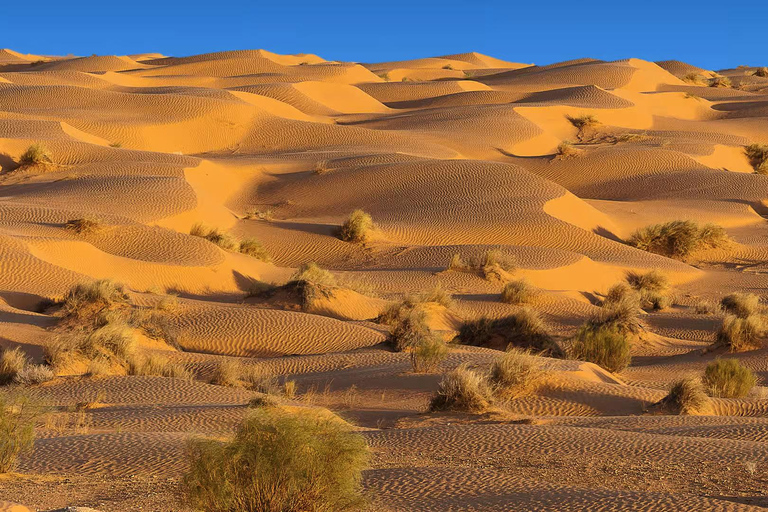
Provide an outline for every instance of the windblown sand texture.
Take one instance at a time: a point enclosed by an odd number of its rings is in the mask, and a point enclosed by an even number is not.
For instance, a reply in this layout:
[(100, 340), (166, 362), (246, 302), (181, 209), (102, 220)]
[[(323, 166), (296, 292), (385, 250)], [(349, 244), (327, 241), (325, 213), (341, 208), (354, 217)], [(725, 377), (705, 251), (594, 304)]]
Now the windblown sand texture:
[[(177, 58), (154, 54), (68, 58), (36, 56), (1, 50), (0, 69), (0, 346), (20, 346), (40, 363), (43, 345), (56, 335), (57, 315), (40, 301), (60, 299), (76, 283), (105, 278), (124, 283), (134, 304), (150, 304), (165, 293), (179, 296), (173, 320), (181, 350), (155, 345), (195, 374), (194, 381), (160, 377), (64, 375), (28, 390), (69, 422), (65, 429), (40, 426), (34, 450), (23, 457), (15, 475), (0, 478), (0, 511), (52, 510), (75, 504), (105, 511), (187, 511), (178, 483), (186, 468), (185, 444), (192, 435), (227, 436), (248, 412), (252, 391), (207, 384), (215, 364), (235, 357), (298, 383), (295, 405), (327, 407), (359, 426), (374, 454), (363, 481), (374, 510), (410, 511), (485, 510), (648, 511), (763, 510), (768, 504), (768, 403), (759, 398), (713, 400), (714, 416), (645, 415), (680, 375), (697, 373), (722, 353), (702, 351), (713, 342), (722, 314), (698, 315), (693, 306), (737, 290), (764, 295), (768, 286), (768, 176), (754, 173), (743, 146), (768, 142), (768, 80), (743, 67), (719, 72), (732, 80), (731, 88), (709, 87), (682, 80), (691, 73), (712, 74), (681, 62), (579, 60), (544, 66), (512, 63), (476, 53), (372, 64), (333, 62), (311, 54), (281, 55), (262, 50), (225, 52)], [(630, 270), (661, 270), (674, 285), (674, 306), (644, 315), (649, 335), (633, 345), (633, 364), (618, 375), (581, 361), (543, 359), (551, 380), (543, 391), (510, 402), (504, 410), (479, 416), (424, 412), (441, 376), (412, 374), (408, 354), (391, 352), (384, 343), (388, 328), (373, 321), (390, 302), (440, 285), (455, 297), (454, 308), (430, 307), (430, 325), (451, 339), (463, 319), (506, 316), (520, 308), (498, 300), (504, 283), (445, 269), (454, 253), (466, 258), (499, 248), (516, 259), (515, 277), (524, 277), (541, 291), (532, 305), (559, 339), (566, 340), (597, 308), (603, 295)], [(638, 227), (679, 219), (721, 224), (733, 241), (725, 248), (703, 251), (683, 262), (637, 250), (622, 242)], [(254, 283), (286, 284), (300, 265), (312, 261), (333, 272), (341, 287), (303, 311), (295, 296), (245, 297)], [(223, 249), (188, 232), (196, 222), (263, 243), (272, 262)], [(357, 207), (371, 214), (378, 228), (373, 238), (361, 244), (341, 241), (335, 233)], [(440, 372), (465, 362), (486, 369), (498, 352), (490, 348), (454, 346)], [(50, 164), (18, 167), (20, 155), (34, 143), (43, 143), (52, 156)], [(734, 355), (768, 383), (765, 349)], [(568, 117), (593, 115), (600, 123), (593, 135), (581, 137)], [(103, 226), (97, 232), (77, 234), (65, 224), (79, 218), (96, 218)], [(556, 148), (572, 140), (580, 154), (559, 159)], [(99, 403), (78, 416), (71, 406), (86, 400)]]

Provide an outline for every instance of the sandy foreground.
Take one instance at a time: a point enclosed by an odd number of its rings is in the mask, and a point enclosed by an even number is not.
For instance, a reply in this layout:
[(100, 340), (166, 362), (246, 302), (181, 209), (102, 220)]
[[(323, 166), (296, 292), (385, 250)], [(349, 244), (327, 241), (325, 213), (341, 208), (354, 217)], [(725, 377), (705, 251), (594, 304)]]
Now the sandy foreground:
[[(715, 75), (681, 62), (576, 60), (542, 67), (504, 61), (476, 53), (375, 64), (331, 62), (311, 54), (280, 55), (259, 49), (176, 58), (153, 54), (75, 58), (40, 57), (0, 49), (0, 346), (20, 346), (39, 363), (43, 346), (61, 333), (56, 308), (45, 308), (77, 283), (105, 277), (126, 284), (133, 305), (150, 306), (170, 293), (179, 299), (171, 318), (180, 349), (146, 337), (143, 350), (161, 351), (196, 374), (193, 380), (160, 377), (63, 375), (27, 390), (61, 417), (65, 427), (41, 424), (33, 452), (23, 456), (16, 474), (0, 476), (0, 511), (54, 510), (71, 505), (105, 511), (187, 511), (178, 483), (187, 468), (185, 445), (192, 436), (227, 436), (247, 413), (253, 390), (208, 384), (215, 365), (233, 357), (297, 383), (298, 393), (285, 405), (326, 407), (358, 426), (374, 453), (363, 483), (375, 511), (495, 510), (635, 510), (642, 511), (761, 510), (768, 507), (768, 403), (764, 386), (745, 399), (714, 399), (712, 416), (647, 415), (646, 411), (681, 375), (698, 374), (723, 352), (706, 352), (723, 320), (721, 313), (699, 314), (696, 305), (736, 291), (764, 294), (768, 284), (768, 176), (755, 174), (743, 150), (750, 143), (768, 143), (768, 78), (753, 76), (756, 67), (721, 70), (733, 87), (709, 87), (682, 80), (690, 74)], [(454, 253), (469, 257), (496, 248), (516, 258), (515, 278), (524, 277), (540, 291), (532, 302), (558, 340), (566, 340), (598, 309), (602, 296), (630, 270), (660, 270), (675, 287), (672, 307), (643, 314), (648, 333), (633, 346), (633, 363), (617, 375), (582, 361), (542, 358), (550, 378), (541, 390), (478, 415), (425, 412), (442, 374), (464, 362), (486, 369), (499, 352), (493, 348), (455, 345), (437, 374), (413, 374), (408, 353), (393, 353), (385, 343), (388, 327), (373, 321), (389, 303), (440, 285), (454, 296), (453, 307), (429, 306), (430, 325), (450, 340), (464, 319), (504, 316), (520, 308), (499, 301), (503, 282), (445, 269)], [(680, 261), (637, 250), (621, 242), (639, 227), (678, 219), (718, 223), (733, 242)], [(246, 298), (247, 291), (260, 283), (284, 285), (300, 265), (312, 261), (333, 272), (341, 286), (305, 311), (292, 297)], [(264, 243), (272, 262), (223, 249), (188, 232), (197, 222)], [(371, 214), (379, 229), (366, 244), (343, 242), (335, 235), (339, 226), (358, 207)], [(732, 355), (768, 383), (765, 349)], [(19, 168), (19, 156), (33, 143), (45, 144), (52, 162)], [(588, 115), (600, 121), (592, 133), (581, 133), (567, 118)], [(66, 224), (81, 218), (98, 219), (101, 229), (79, 234)], [(573, 141), (578, 155), (562, 159), (555, 154), (562, 141)], [(97, 403), (80, 415), (71, 409), (78, 402)]]

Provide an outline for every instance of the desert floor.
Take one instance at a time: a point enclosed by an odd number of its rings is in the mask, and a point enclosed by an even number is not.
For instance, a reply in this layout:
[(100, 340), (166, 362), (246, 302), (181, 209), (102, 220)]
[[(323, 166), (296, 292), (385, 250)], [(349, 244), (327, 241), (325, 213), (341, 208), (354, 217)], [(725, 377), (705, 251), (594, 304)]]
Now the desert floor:
[[(179, 482), (186, 469), (186, 444), (192, 436), (227, 436), (247, 413), (254, 390), (208, 384), (216, 364), (231, 358), (297, 384), (296, 397), (280, 399), (286, 407), (325, 407), (358, 426), (374, 453), (363, 483), (373, 510), (409, 511), (484, 510), (762, 510), (768, 507), (768, 391), (762, 386), (746, 399), (713, 399), (714, 414), (697, 416), (647, 414), (680, 375), (698, 374), (723, 352), (706, 352), (724, 316), (697, 312), (697, 305), (736, 291), (765, 295), (768, 287), (768, 176), (755, 174), (743, 150), (750, 143), (768, 143), (768, 79), (753, 75), (754, 68), (719, 70), (734, 86), (712, 87), (683, 80), (688, 74), (715, 75), (680, 62), (578, 60), (545, 66), (512, 63), (475, 53), (375, 64), (331, 62), (311, 54), (279, 55), (258, 49), (176, 58), (153, 54), (75, 58), (42, 57), (1, 50), (0, 69), (0, 346), (22, 348), (39, 363), (45, 346), (62, 333), (55, 303), (75, 284), (105, 277), (125, 284), (134, 308), (150, 308), (171, 294), (179, 299), (168, 319), (175, 332), (175, 346), (142, 334), (142, 351), (160, 351), (195, 374), (194, 380), (127, 375), (87, 376), (66, 373), (25, 390), (60, 419), (41, 423), (33, 451), (23, 456), (15, 474), (0, 476), (0, 511), (51, 510), (75, 504), (107, 511), (186, 511)], [(632, 346), (633, 363), (617, 375), (583, 361), (543, 358), (548, 383), (536, 392), (476, 415), (426, 411), (443, 373), (465, 362), (483, 370), (500, 354), (495, 348), (454, 345), (437, 373), (414, 374), (408, 354), (393, 352), (385, 343), (389, 327), (373, 321), (390, 303), (440, 286), (453, 295), (454, 306), (425, 305), (432, 328), (451, 340), (465, 318), (501, 317), (520, 308), (499, 301), (504, 282), (446, 269), (454, 253), (468, 258), (498, 248), (516, 259), (515, 278), (525, 278), (540, 291), (530, 305), (564, 343), (598, 307), (607, 290), (632, 270), (659, 270), (673, 283), (674, 305), (642, 315), (648, 332)], [(638, 227), (679, 219), (718, 223), (733, 242), (680, 261), (634, 249), (622, 242)], [(247, 297), (261, 283), (283, 285), (307, 261), (332, 271), (339, 285), (303, 310), (294, 296)], [(199, 221), (233, 235), (262, 241), (271, 262), (227, 250), (188, 232)], [(339, 225), (358, 207), (371, 214), (378, 230), (366, 243), (342, 242), (336, 235)], [(768, 383), (767, 348), (732, 355)], [(21, 154), (34, 143), (43, 143), (52, 156), (49, 164), (18, 166)], [(79, 234), (66, 223), (79, 218), (97, 219), (101, 229)], [(588, 115), (600, 123), (581, 132), (567, 118)], [(558, 158), (558, 144), (573, 140), (577, 156)], [(84, 401), (94, 405), (79, 413), (73, 408)]]

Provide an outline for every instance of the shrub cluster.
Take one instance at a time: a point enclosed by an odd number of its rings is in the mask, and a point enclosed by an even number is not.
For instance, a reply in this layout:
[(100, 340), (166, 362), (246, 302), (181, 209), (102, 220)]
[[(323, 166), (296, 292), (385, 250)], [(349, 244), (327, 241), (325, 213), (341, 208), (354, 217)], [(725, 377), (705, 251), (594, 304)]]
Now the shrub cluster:
[(508, 316), (497, 319), (492, 319), (485, 317), (464, 323), (460, 328), (457, 341), (466, 345), (493, 347), (506, 349), (512, 346), (531, 350), (555, 357), (561, 357), (565, 354), (549, 333), (544, 323), (535, 311), (528, 309), (523, 309)]
[(630, 344), (626, 335), (619, 331), (618, 327), (612, 324), (596, 326), (586, 324), (580, 329), (575, 337), (571, 350), (572, 357), (594, 363), (611, 372), (619, 372), (626, 368), (631, 362)]
[(339, 232), (339, 236), (343, 241), (360, 243), (368, 240), (371, 236), (375, 227), (371, 215), (359, 209), (352, 212), (348, 218), (341, 227)]
[(42, 143), (36, 143), (29, 146), (20, 158), (20, 164), (23, 166), (28, 166), (52, 163), (51, 153), (49, 151)]
[(509, 274), (515, 271), (516, 267), (516, 263), (515, 258), (497, 249), (485, 251), (480, 257), (473, 257), (466, 261), (458, 254), (454, 254), (446, 270), (477, 273), (486, 279), (491, 280), (495, 279), (504, 281)]
[(706, 224), (701, 226), (692, 221), (682, 221), (678, 220), (649, 226), (638, 230), (628, 239), (627, 244), (642, 250), (673, 258), (684, 259), (692, 253), (701, 249), (721, 247), (727, 243), (728, 238), (723, 228), (713, 224)]
[(757, 382), (757, 378), (751, 370), (741, 365), (737, 359), (717, 359), (707, 366), (704, 373), (703, 381), (709, 390), (711, 395), (715, 397), (730, 398), (742, 398), (748, 395)]
[(754, 169), (757, 174), (768, 174), (768, 144), (761, 144), (755, 143), (745, 147), (745, 153)]
[(522, 304), (531, 302), (536, 296), (538, 291), (527, 281), (524, 279), (517, 279), (507, 283), (501, 293), (501, 301), (508, 304)]
[(700, 378), (696, 377), (686, 377), (672, 384), (669, 391), (668, 395), (652, 407), (662, 412), (674, 414), (687, 415), (704, 415), (711, 412), (711, 401), (707, 395), (705, 387)]
[(271, 258), (266, 250), (260, 242), (253, 238), (248, 238), (240, 240), (228, 233), (224, 232), (217, 228), (208, 227), (201, 223), (195, 223), (190, 230), (190, 235), (200, 237), (205, 239), (225, 250), (239, 252), (253, 257), (265, 262), (270, 262)]
[(8, 473), (14, 469), (20, 455), (32, 449), (35, 436), (35, 426), (40, 410), (32, 404), (28, 397), (20, 395), (0, 395), (0, 474)]

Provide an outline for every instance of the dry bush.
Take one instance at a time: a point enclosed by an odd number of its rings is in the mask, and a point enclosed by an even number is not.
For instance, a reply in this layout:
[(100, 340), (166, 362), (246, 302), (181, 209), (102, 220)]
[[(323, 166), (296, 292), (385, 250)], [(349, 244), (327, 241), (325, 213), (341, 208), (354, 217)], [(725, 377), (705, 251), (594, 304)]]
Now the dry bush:
[(129, 364), (129, 374), (140, 376), (156, 376), (188, 380), (192, 380), (192, 374), (183, 365), (171, 362), (166, 356), (156, 353), (152, 353), (144, 355), (139, 355), (132, 358)]
[(245, 219), (250, 220), (254, 219), (258, 220), (271, 221), (274, 219), (274, 213), (271, 209), (263, 210), (259, 210), (253, 209), (255, 210), (249, 210), (245, 215)]
[(460, 254), (456, 253), (458, 254), (453, 254), (449, 263), (446, 270), (453, 271), (469, 271), (470, 269), (469, 264), (463, 260)]
[(253, 257), (265, 262), (271, 262), (271, 258), (269, 254), (262, 244), (257, 240), (253, 238), (247, 238), (239, 242), (239, 252)]
[(290, 282), (286, 286), (293, 287), (301, 294), (302, 305), (305, 309), (309, 308), (317, 297), (329, 295), (332, 288), (336, 288), (337, 284), (336, 279), (332, 273), (320, 267), (315, 262), (310, 262), (302, 265), (292, 277)]
[(711, 402), (707, 394), (704, 386), (699, 378), (688, 377), (674, 383), (671, 387), (668, 395), (654, 406), (665, 412), (683, 415), (701, 415), (711, 412)]
[(489, 379), (495, 395), (506, 400), (517, 398), (529, 394), (538, 386), (545, 374), (538, 359), (528, 351), (515, 348), (512, 348), (495, 360), (491, 367)]
[(19, 161), (21, 166), (28, 166), (52, 163), (52, 159), (51, 154), (47, 148), (41, 143), (36, 143), (29, 146), (21, 156)]
[(483, 376), (470, 369), (467, 364), (463, 364), (452, 371), (444, 375), (438, 386), (438, 390), (431, 400), (430, 407), (431, 411), (449, 410), (480, 413), (486, 410), (492, 402), (492, 393)]
[(699, 300), (694, 306), (694, 313), (701, 315), (705, 315), (714, 313), (718, 309), (712, 302), (704, 300)]
[(349, 242), (363, 242), (369, 239), (375, 227), (371, 215), (359, 209), (352, 212), (341, 228), (339, 234), (341, 240)]
[(765, 78), (768, 78), (768, 67), (761, 67), (754, 71), (754, 76)]
[(755, 143), (745, 147), (745, 153), (754, 169), (757, 174), (768, 174), (768, 144), (761, 144)]
[(708, 85), (708, 79), (704, 76), (698, 73), (690, 73), (683, 77), (683, 81), (695, 85)]
[(727, 315), (724, 319), (721, 327), (717, 334), (717, 339), (715, 343), (715, 347), (726, 347), (732, 352), (742, 352), (762, 348), (766, 328), (764, 320), (755, 314), (746, 318), (741, 318), (734, 315)]
[(0, 385), (4, 385), (12, 383), (25, 368), (29, 364), (29, 360), (25, 352), (19, 347), (11, 348), (0, 348)]
[(537, 294), (537, 290), (527, 281), (524, 279), (517, 279), (507, 283), (501, 293), (501, 301), (508, 304), (522, 304), (531, 302)]
[(91, 218), (80, 218), (67, 221), (65, 228), (78, 234), (91, 234), (99, 232), (103, 229), (103, 224), (99, 219)]
[(315, 174), (320, 175), (327, 173), (331, 170), (330, 166), (330, 162), (327, 160), (321, 160), (316, 163), (313, 171)]
[(657, 270), (652, 270), (644, 273), (633, 271), (626, 272), (626, 282), (634, 289), (641, 292), (645, 291), (662, 292), (669, 288), (669, 282), (666, 276)]
[(219, 362), (215, 367), (209, 382), (214, 385), (233, 387), (237, 387), (242, 385), (241, 380), (240, 380), (243, 373), (243, 367), (241, 363), (234, 360), (226, 359)]
[(265, 368), (261, 366), (252, 365), (247, 367), (241, 368), (241, 379), (248, 388), (262, 393), (273, 394), (277, 394), (280, 388), (277, 377)]
[(426, 316), (423, 311), (411, 310), (395, 320), (388, 338), (388, 342), (393, 349), (398, 352), (404, 351), (417, 345), (433, 335), (426, 322)]
[(479, 269), (485, 279), (493, 279), (504, 280), (504, 274), (513, 272), (516, 268), (516, 261), (513, 257), (499, 250), (490, 250), (485, 252), (481, 260), (469, 263), (473, 267)]
[(702, 98), (698, 95), (693, 93), (687, 92), (683, 96), (687, 99), (694, 99), (699, 100)]
[(630, 343), (625, 334), (621, 333), (616, 325), (594, 326), (587, 323), (576, 334), (571, 350), (571, 354), (574, 358), (591, 362), (611, 372), (619, 372), (626, 368), (631, 363)]
[(29, 398), (21, 395), (0, 395), (0, 474), (8, 473), (14, 469), (20, 455), (31, 450), (35, 437), (35, 425), (40, 412), (39, 408), (33, 405)]
[(122, 285), (107, 279), (103, 279), (86, 283), (80, 283), (71, 288), (65, 297), (62, 310), (63, 316), (77, 319), (90, 318), (109, 310), (127, 305), (128, 297)]
[(295, 380), (286, 380), (283, 385), (283, 394), (286, 398), (291, 399), (295, 398), (297, 392), (298, 386)]
[(578, 116), (567, 116), (568, 121), (570, 121), (572, 125), (581, 131), (589, 128), (593, 128), (599, 125), (600, 123), (594, 115), (588, 114)]
[(55, 375), (53, 371), (49, 366), (36, 364), (29, 364), (15, 375), (14, 382), (26, 386), (38, 384), (50, 381), (54, 379)]
[(710, 79), (708, 84), (710, 87), (723, 88), (728, 88), (732, 87), (732, 82), (730, 78), (725, 76), (717, 76)]
[(523, 309), (513, 314), (499, 319), (482, 318), (472, 321), (465, 322), (460, 328), (457, 340), (461, 343), (467, 345), (500, 347), (506, 350), (511, 346), (529, 349), (554, 357), (563, 357), (564, 353), (551, 336), (542, 320), (535, 311), (528, 309)]
[(52, 341), (44, 345), (43, 350), (45, 363), (57, 370), (66, 369), (71, 363), (100, 361), (93, 364), (110, 374), (113, 368), (124, 369), (128, 367), (135, 354), (137, 342), (136, 333), (134, 329), (121, 322), (112, 322), (103, 325), (90, 332), (78, 332), (59, 336)]
[(572, 142), (566, 141), (562, 141), (557, 147), (555, 157), (556, 160), (560, 160), (578, 157), (582, 155), (584, 151), (581, 149), (575, 147)]
[(751, 370), (741, 365), (737, 359), (719, 359), (709, 364), (705, 369), (703, 381), (709, 390), (712, 396), (724, 398), (742, 398), (748, 395), (757, 382), (757, 378)]
[(632, 246), (642, 250), (658, 254), (672, 258), (683, 259), (696, 251), (707, 248), (715, 248), (723, 246), (728, 242), (728, 238), (723, 228), (713, 224), (708, 224), (701, 226), (692, 221), (672, 221), (662, 224), (658, 224), (639, 229), (630, 238), (627, 243)]
[(239, 249), (239, 243), (237, 239), (231, 235), (216, 228), (208, 227), (201, 223), (195, 223), (190, 230), (190, 235), (203, 238), (211, 242), (225, 250), (236, 251)]
[(417, 294), (413, 300), (417, 303), (431, 303), (438, 304), (447, 308), (452, 308), (455, 304), (452, 296), (448, 291), (443, 288), (441, 284), (438, 284), (428, 291)]
[(410, 355), (413, 371), (416, 373), (431, 373), (436, 371), (442, 361), (447, 357), (448, 349), (445, 343), (438, 337), (434, 335), (428, 335), (422, 339), (412, 347)]
[(747, 318), (753, 315), (760, 313), (762, 309), (759, 302), (759, 298), (756, 294), (740, 293), (732, 293), (722, 298), (720, 305), (723, 311), (741, 318)]
[(634, 303), (639, 305), (640, 301), (640, 295), (637, 291), (633, 289), (625, 282), (619, 282), (611, 287), (608, 291), (601, 305), (603, 307), (611, 307), (616, 304), (620, 304), (625, 302)]
[(361, 492), (361, 478), (368, 461), (368, 450), (364, 439), (340, 421), (308, 413), (293, 415), (272, 407), (258, 408), (242, 424), (231, 441), (195, 440), (190, 445), (190, 469), (184, 479), (184, 485), (192, 508), (209, 512), (246, 512), (269, 511), (292, 512), (319, 511), (338, 511), (358, 508), (365, 504)]

